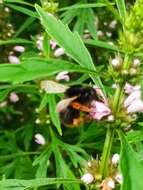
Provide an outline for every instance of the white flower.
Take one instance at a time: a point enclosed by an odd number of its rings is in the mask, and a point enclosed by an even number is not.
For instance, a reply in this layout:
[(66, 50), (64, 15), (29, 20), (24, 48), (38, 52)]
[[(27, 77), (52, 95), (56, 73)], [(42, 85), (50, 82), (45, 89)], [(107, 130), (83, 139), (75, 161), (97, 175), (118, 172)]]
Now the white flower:
[(40, 124), (40, 122), (41, 122), (39, 118), (38, 117), (35, 121), (36, 124)]
[(115, 153), (112, 157), (112, 161), (111, 159), (113, 165), (117, 165), (118, 164), (120, 159), (120, 155), (116, 153), (116, 155)]
[(132, 67), (129, 71), (129, 74), (132, 75), (132, 76), (137, 74), (137, 69), (133, 68)]
[(133, 60), (133, 65), (135, 68), (139, 66), (140, 64), (140, 60), (136, 58), (136, 59)]
[(97, 31), (97, 36), (99, 37), (103, 37), (104, 35), (104, 33), (100, 30)]
[(69, 72), (67, 71), (63, 71), (59, 73), (58, 73), (56, 77), (56, 79), (57, 81), (62, 80), (64, 80), (68, 82), (70, 79), (69, 74), (68, 76)]
[(21, 53), (25, 51), (25, 47), (23, 46), (16, 46), (12, 49), (18, 52), (22, 52)]
[(112, 33), (110, 32), (106, 32), (107, 37), (111, 37), (112, 35)]
[(54, 53), (55, 58), (56, 57), (61, 57), (59, 56), (64, 55), (65, 51), (64, 48), (60, 47), (62, 48), (57, 48)]
[(117, 25), (117, 21), (115, 20), (114, 20), (110, 22), (109, 27), (113, 29), (115, 29), (116, 25)]
[(19, 101), (19, 97), (18, 96), (15, 92), (11, 92), (9, 98), (11, 102), (15, 103)]
[(100, 120), (105, 116), (109, 115), (111, 112), (111, 111), (107, 105), (101, 102), (97, 101), (93, 101), (91, 105), (91, 109), (90, 114), (93, 119)]
[(107, 186), (112, 189), (116, 188), (115, 187), (115, 183), (113, 179), (109, 179), (108, 183), (107, 181)]
[(110, 115), (109, 114), (108, 119), (109, 122), (113, 122), (115, 118), (114, 119), (114, 115)]
[(9, 55), (8, 58), (9, 62), (13, 64), (19, 64), (20, 62), (19, 58), (13, 55)]
[(35, 141), (37, 144), (44, 145), (46, 144), (45, 137), (44, 139), (43, 135), (42, 135), (38, 133), (36, 134), (35, 135)]
[(41, 50), (43, 49), (43, 36), (39, 35), (38, 34), (36, 44), (38, 49)]
[(81, 179), (84, 183), (88, 185), (89, 184), (93, 182), (94, 180), (94, 178), (92, 174), (91, 173), (88, 173), (84, 174), (81, 178)]
[(120, 184), (124, 183), (123, 182), (123, 176), (119, 173), (117, 173), (115, 177), (115, 180)]
[(116, 68), (120, 66), (121, 64), (121, 60), (119, 58), (115, 58), (111, 60), (111, 62), (112, 66)]

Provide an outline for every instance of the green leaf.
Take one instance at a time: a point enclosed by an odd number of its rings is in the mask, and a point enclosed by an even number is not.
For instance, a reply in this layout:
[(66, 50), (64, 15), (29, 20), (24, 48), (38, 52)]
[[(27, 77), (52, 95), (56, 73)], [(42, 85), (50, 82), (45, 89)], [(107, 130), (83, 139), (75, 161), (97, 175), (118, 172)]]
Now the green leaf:
[(141, 163), (137, 154), (132, 148), (128, 142), (126, 138), (122, 132), (120, 131), (119, 130), (119, 135), (121, 143), (121, 157), (120, 166), (123, 177), (123, 183), (121, 189), (122, 190), (137, 190), (142, 189), (143, 185), (143, 179), (142, 181), (143, 175), (143, 165)]
[(75, 5), (62, 8), (59, 9), (59, 11), (63, 11), (67, 10), (74, 9), (89, 8), (100, 7), (103, 7), (107, 5), (104, 3), (87, 3), (85, 4), (75, 4)]
[[(45, 13), (41, 7), (37, 5), (35, 5), (35, 7), (40, 16), (42, 24), (45, 28), (49, 35), (56, 40), (58, 44), (64, 48), (66, 53), (71, 57), (83, 67), (88, 68), (86, 69), (91, 69), (95, 70), (95, 66), (94, 65), (91, 57), (88, 51), (80, 37), (77, 32), (72, 33), (68, 27), (69, 26), (65, 26), (60, 20), (58, 20), (52, 15)], [(95, 76), (94, 75), (90, 75), (93, 81), (100, 87), (104, 90), (104, 88), (99, 78), (95, 78)]]
[(121, 18), (123, 21), (125, 19), (126, 13), (125, 1), (123, 0), (116, 0), (116, 4)]
[(61, 178), (38, 178), (36, 179), (30, 180), (26, 180), (10, 179), (4, 180), (4, 178), (1, 182), (0, 180), (0, 189), (5, 190), (23, 190), (34, 187), (34, 188), (38, 187), (37, 188), (41, 186), (60, 184), (71, 184), (75, 183), (76, 184), (81, 183), (81, 180), (72, 179), (68, 178), (63, 179)]
[(49, 102), (48, 100), (49, 104), (49, 110), (51, 118), (51, 119), (53, 123), (57, 129), (60, 135), (62, 135), (61, 125), (58, 114), (56, 110), (56, 105), (57, 105), (56, 101), (55, 96), (54, 94), (49, 94), (48, 98)]
[(16, 38), (18, 36), (25, 30), (30, 26), (31, 28), (31, 24), (36, 20), (34, 17), (28, 17), (20, 27), (15, 33), (13, 37)]
[(101, 41), (96, 39), (92, 40), (93, 39), (87, 39), (89, 40), (84, 40), (85, 43), (89, 45), (95, 46), (107, 49), (115, 51), (119, 51), (119, 50), (115, 45), (111, 45), (107, 42)]
[(7, 6), (15, 10), (27, 15), (31, 17), (38, 18), (38, 17), (37, 13), (33, 11), (23, 7), (16, 5), (11, 4), (7, 4)]
[(0, 40), (0, 45), (14, 44), (33, 44), (33, 42), (32, 41), (19, 38), (13, 38), (15, 39), (5, 40)]
[[(71, 72), (90, 73), (95, 73), (95, 71), (89, 70), (86, 69), (80, 66), (66, 61), (54, 59), (49, 59), (49, 60), (34, 58), (28, 58), (30, 59), (25, 59), (25, 60), (21, 62), (22, 63), (18, 65), (12, 64), (0, 64), (0, 81), (3, 82), (7, 82), (18, 83), (26, 81), (34, 80), (35, 79), (42, 78), (47, 76), (51, 76), (55, 74), (64, 70)], [(93, 75), (96, 76), (96, 74)]]

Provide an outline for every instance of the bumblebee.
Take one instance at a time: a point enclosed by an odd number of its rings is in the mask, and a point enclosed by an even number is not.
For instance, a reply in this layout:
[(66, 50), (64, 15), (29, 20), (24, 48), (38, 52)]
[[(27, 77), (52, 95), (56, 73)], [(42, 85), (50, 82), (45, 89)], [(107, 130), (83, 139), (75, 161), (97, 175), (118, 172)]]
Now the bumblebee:
[(87, 86), (77, 85), (76, 85), (69, 87), (65, 92), (65, 98), (58, 103), (57, 106), (57, 111), (59, 114), (61, 122), (63, 125), (73, 127), (78, 127), (78, 126), (86, 121), (91, 119), (90, 116), (89, 111), (90, 113), (90, 106), (92, 101), (94, 100), (98, 100), (98, 97), (94, 88)]

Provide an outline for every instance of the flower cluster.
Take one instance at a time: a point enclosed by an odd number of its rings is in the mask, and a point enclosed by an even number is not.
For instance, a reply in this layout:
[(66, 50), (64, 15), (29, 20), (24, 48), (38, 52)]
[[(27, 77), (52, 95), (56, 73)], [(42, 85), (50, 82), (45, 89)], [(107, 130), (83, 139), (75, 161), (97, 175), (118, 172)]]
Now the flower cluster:
[(110, 166), (108, 169), (109, 170), (108, 173), (109, 174), (106, 178), (102, 179), (101, 177), (100, 170), (100, 162), (97, 160), (92, 160), (87, 162), (87, 168), (85, 173), (81, 178), (82, 181), (87, 185), (89, 185), (95, 183), (100, 184), (100, 188), (103, 190), (111, 190), (115, 188), (116, 186), (116, 184), (121, 184), (123, 182), (123, 178), (119, 171), (118, 170), (118, 165), (120, 157), (119, 154), (116, 153), (112, 156)]

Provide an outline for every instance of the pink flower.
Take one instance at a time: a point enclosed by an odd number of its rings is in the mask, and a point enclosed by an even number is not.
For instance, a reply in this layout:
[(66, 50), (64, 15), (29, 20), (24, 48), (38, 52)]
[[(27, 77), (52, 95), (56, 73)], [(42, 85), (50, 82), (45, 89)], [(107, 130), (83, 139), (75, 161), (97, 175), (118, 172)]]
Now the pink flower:
[(62, 80), (64, 80), (68, 82), (70, 79), (69, 74), (68, 76), (69, 72), (67, 71), (63, 71), (59, 73), (58, 73), (56, 77), (56, 79), (57, 81)]
[(139, 85), (133, 86), (128, 83), (126, 83), (124, 89), (126, 94), (130, 94), (134, 91), (137, 91), (141, 89), (141, 86)]
[(8, 58), (9, 62), (13, 64), (19, 64), (20, 62), (19, 58), (13, 55), (9, 55)]
[(91, 107), (90, 115), (91, 115), (93, 119), (100, 120), (104, 117), (110, 114), (111, 112), (111, 111), (107, 105), (101, 102), (97, 101), (93, 101), (91, 105), (92, 109)]
[(35, 135), (35, 141), (37, 144), (44, 145), (46, 144), (45, 137), (44, 139), (43, 135), (42, 135), (38, 133), (36, 134)]
[(12, 49), (18, 52), (22, 52), (21, 53), (25, 51), (25, 47), (23, 46), (16, 46)]
[(57, 44), (57, 42), (53, 40), (50, 40), (51, 49), (54, 50), (56, 48)]
[(94, 85), (93, 87), (95, 90), (98, 96), (99, 95), (100, 96), (105, 104), (107, 104), (107, 99), (103, 92), (102, 91), (100, 87), (99, 89), (99, 87)]
[(140, 100), (141, 96), (141, 91), (137, 90), (138, 91), (134, 91), (125, 99), (124, 104), (124, 106), (127, 107), (131, 105), (131, 104), (137, 100)]
[(56, 57), (61, 57), (59, 56), (64, 55), (65, 51), (64, 48), (60, 47), (62, 48), (57, 48), (54, 53), (55, 58)]
[(94, 180), (94, 178), (92, 174), (91, 173), (88, 173), (84, 174), (81, 178), (81, 179), (84, 183), (88, 185), (89, 184), (93, 182)]
[(11, 102), (15, 103), (19, 101), (19, 97), (18, 96), (15, 92), (11, 92), (9, 98)]
[(139, 99), (137, 99), (133, 101), (127, 108), (127, 112), (129, 113), (142, 112), (143, 112), (143, 101)]

